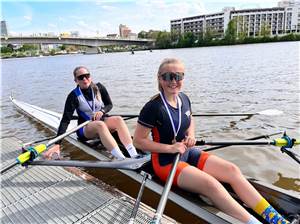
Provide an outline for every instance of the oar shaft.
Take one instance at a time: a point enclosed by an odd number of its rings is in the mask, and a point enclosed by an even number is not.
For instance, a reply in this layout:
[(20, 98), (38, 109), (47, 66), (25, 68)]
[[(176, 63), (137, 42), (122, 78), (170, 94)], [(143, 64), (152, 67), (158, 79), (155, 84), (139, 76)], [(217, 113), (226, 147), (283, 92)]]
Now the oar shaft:
[(193, 114), (193, 117), (205, 117), (205, 116), (209, 117), (214, 116), (214, 117), (218, 116), (216, 117), (221, 116), (230, 116), (228, 117), (233, 116), (253, 116), (259, 114), (257, 113), (201, 113), (199, 114)]
[(75, 127), (61, 135), (49, 141), (46, 145), (48, 147), (57, 142), (61, 140), (67, 136), (78, 130), (86, 125), (91, 121), (89, 120), (87, 121), (86, 121), (83, 123)]
[[(256, 140), (260, 139), (265, 138), (265, 139), (271, 136), (282, 134), (282, 132), (279, 132), (275, 133), (267, 135), (262, 135), (250, 138), (244, 139), (247, 140)], [(228, 147), (231, 145), (223, 145), (219, 146), (216, 146), (204, 149), (204, 151), (211, 151), (222, 148)]]
[(1, 174), (5, 173), (6, 171), (12, 168), (18, 164), (18, 162), (15, 162), (7, 166), (1, 170)]
[(159, 204), (156, 211), (155, 215), (152, 221), (151, 220), (151, 224), (159, 224), (167, 202), (168, 196), (169, 193), (174, 179), (178, 163), (179, 163), (180, 156), (179, 152), (176, 156), (167, 180), (160, 199)]
[(143, 171), (142, 170), (141, 174), (143, 177), (143, 178), (136, 201), (135, 202), (134, 207), (131, 214), (130, 219), (128, 223), (129, 224), (134, 224), (134, 223), (138, 210), (142, 197), (146, 183), (146, 182), (148, 178), (151, 179), (151, 175)]
[(30, 162), (29, 165), (50, 166), (74, 167), (97, 168), (118, 169), (129, 170), (135, 170), (139, 168), (148, 161), (148, 158), (144, 157), (146, 158), (138, 159), (127, 159), (119, 161), (87, 161), (67, 160), (68, 161), (60, 160), (39, 160)]
[(213, 141), (213, 142), (201, 140), (200, 141), (196, 141), (196, 145), (220, 145), (224, 146), (229, 145), (274, 145), (274, 142), (272, 141)]
[[(268, 141), (206, 141), (204, 140), (196, 141), (196, 145), (220, 145), (224, 146), (231, 145), (272, 145), (280, 147), (288, 146), (289, 144), (289, 142), (285, 139), (281, 138), (277, 138), (279, 139), (276, 139)], [(300, 144), (300, 140), (299, 139), (295, 139), (293, 143), (294, 145), (298, 145)]]

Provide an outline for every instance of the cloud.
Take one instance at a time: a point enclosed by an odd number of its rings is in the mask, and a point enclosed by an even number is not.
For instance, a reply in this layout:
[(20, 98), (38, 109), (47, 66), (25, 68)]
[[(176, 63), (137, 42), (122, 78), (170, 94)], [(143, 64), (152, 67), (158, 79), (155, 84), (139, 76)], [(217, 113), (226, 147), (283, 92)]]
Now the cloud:
[(24, 19), (28, 21), (32, 21), (32, 16), (30, 15), (26, 15), (22, 17), (24, 18)]
[(81, 26), (82, 27), (87, 28), (90, 26), (88, 24), (81, 20), (79, 21), (77, 21), (77, 25)]
[(57, 28), (57, 25), (50, 23), (49, 22), (48, 27), (53, 28)]
[(117, 7), (106, 5), (102, 5), (101, 8), (107, 11), (114, 11), (118, 9)]

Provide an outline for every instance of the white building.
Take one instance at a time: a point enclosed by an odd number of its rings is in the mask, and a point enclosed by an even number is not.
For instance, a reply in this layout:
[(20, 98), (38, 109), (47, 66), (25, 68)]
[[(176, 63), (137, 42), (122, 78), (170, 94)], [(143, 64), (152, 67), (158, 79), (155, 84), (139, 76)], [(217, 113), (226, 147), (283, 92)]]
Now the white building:
[(236, 10), (232, 7), (226, 7), (221, 11), (223, 12), (182, 18), (180, 19), (171, 20), (171, 32), (181, 33), (181, 34), (189, 32), (196, 34), (202, 34), (208, 31), (216, 37), (223, 37), (227, 28), (229, 22), (234, 18), (237, 22), (237, 34), (242, 32), (247, 36), (257, 36), (261, 35), (262, 31), (272, 35), (277, 35), (291, 33), (300, 33), (300, 2), (290, 1), (280, 1), (277, 7)]

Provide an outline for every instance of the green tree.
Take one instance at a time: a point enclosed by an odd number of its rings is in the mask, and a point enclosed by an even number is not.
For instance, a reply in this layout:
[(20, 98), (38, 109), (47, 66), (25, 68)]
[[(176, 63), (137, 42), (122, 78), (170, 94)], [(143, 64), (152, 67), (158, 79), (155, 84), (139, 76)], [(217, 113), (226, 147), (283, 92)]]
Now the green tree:
[(147, 38), (148, 34), (146, 31), (142, 31), (138, 33), (138, 38), (143, 38), (143, 39)]
[(269, 24), (265, 21), (263, 21), (261, 25), (260, 36), (265, 37), (269, 37), (271, 34), (271, 28)]
[(2, 46), (1, 49), (1, 53), (12, 53), (13, 51), (13, 50), (12, 46), (8, 46), (10, 45), (6, 46)]
[(181, 35), (179, 31), (176, 31), (172, 30), (170, 35), (172, 36), (170, 36), (172, 45), (176, 45), (177, 44), (179, 39)]
[(62, 50), (66, 50), (66, 45), (62, 44), (64, 45), (62, 45), (59, 47), (61, 51)]
[(232, 18), (228, 24), (227, 29), (226, 28), (224, 39), (225, 39), (226, 43), (230, 44), (234, 44), (236, 40), (237, 36), (237, 20), (238, 19), (234, 18), (233, 19)]
[(205, 32), (203, 36), (203, 45), (211, 45), (213, 41), (213, 31), (209, 28), (207, 27)]
[(38, 45), (30, 44), (25, 44), (18, 50), (21, 51), (28, 51), (37, 50), (39, 48)]
[(162, 49), (169, 48), (171, 47), (171, 36), (169, 32), (163, 31), (159, 31), (161, 32), (158, 32), (156, 40), (156, 46), (159, 48), (164, 48)]

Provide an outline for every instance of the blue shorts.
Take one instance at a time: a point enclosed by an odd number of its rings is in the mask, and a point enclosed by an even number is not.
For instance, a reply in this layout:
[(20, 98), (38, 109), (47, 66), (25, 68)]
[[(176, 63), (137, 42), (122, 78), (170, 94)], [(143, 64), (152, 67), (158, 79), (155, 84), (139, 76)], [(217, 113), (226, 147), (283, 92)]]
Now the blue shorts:
[(76, 133), (78, 137), (79, 140), (82, 141), (88, 141), (89, 139), (84, 136), (84, 127), (82, 127), (76, 131)]

